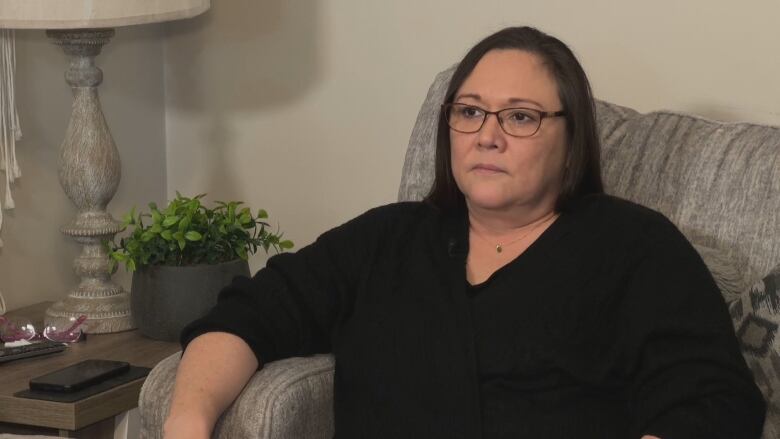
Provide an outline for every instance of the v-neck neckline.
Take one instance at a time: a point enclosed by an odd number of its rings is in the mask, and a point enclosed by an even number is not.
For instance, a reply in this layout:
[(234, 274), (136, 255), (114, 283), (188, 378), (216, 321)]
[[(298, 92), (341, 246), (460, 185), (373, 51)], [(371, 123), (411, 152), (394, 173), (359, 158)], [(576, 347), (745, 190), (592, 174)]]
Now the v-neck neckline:
[[(565, 225), (569, 220), (570, 215), (566, 212), (561, 212), (555, 220), (520, 254), (497, 269), (485, 280), (477, 284), (471, 284), (466, 277), (465, 281), (468, 290), (474, 292), (478, 292), (486, 287), (498, 276), (512, 267), (522, 263), (525, 260), (532, 257), (537, 253), (544, 250), (546, 248), (566, 231)], [(465, 237), (466, 245), (469, 249), (468, 218), (466, 215), (466, 233)]]

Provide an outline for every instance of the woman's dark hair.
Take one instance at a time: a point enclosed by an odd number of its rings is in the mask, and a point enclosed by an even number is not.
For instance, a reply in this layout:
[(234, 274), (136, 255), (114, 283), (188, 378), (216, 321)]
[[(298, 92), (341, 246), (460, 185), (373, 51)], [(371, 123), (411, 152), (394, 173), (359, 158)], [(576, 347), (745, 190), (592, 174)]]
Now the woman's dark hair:
[[(562, 189), (556, 204), (557, 211), (565, 210), (570, 202), (587, 194), (603, 192), (600, 168), (600, 144), (595, 121), (595, 106), (588, 80), (581, 66), (572, 52), (563, 42), (532, 27), (509, 27), (489, 36), (478, 43), (467, 53), (454, 72), (445, 97), (444, 104), (453, 102), (456, 93), (484, 55), (490, 51), (500, 49), (515, 49), (529, 52), (538, 56), (556, 81), (559, 96), (565, 115), (568, 146), (567, 167), (564, 171)], [(457, 186), (451, 171), (450, 130), (443, 112), (439, 117), (436, 145), (435, 164), (435, 179), (431, 190), (425, 200), (445, 211), (465, 208), (465, 198)]]

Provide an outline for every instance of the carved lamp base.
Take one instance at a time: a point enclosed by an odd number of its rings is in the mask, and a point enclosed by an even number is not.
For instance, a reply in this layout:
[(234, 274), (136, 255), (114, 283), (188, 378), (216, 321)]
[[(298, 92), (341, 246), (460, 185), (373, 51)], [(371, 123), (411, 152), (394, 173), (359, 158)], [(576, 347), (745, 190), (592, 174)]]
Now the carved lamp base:
[(130, 311), (129, 294), (112, 282), (104, 240), (111, 240), (121, 227), (106, 210), (118, 187), (121, 171), (120, 157), (102, 112), (97, 90), (104, 74), (95, 64), (95, 58), (114, 33), (113, 29), (76, 29), (72, 30), (49, 30), (46, 34), (61, 46), (70, 59), (70, 64), (65, 74), (66, 81), (72, 88), (74, 96), (71, 118), (60, 150), (59, 165), (59, 180), (64, 191), (79, 211), (72, 223), (62, 228), (63, 233), (72, 237), (83, 246), (81, 254), (73, 261), (74, 270), (81, 280), (65, 299), (56, 303), (46, 311), (45, 324), (60, 326), (82, 315), (87, 315), (86, 330), (90, 333), (105, 333), (134, 329), (133, 320)]

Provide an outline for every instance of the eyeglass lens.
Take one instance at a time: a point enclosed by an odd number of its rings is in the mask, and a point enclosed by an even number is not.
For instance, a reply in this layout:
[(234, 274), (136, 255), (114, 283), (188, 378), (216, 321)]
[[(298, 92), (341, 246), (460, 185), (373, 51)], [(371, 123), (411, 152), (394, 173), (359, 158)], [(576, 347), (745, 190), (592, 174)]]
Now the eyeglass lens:
[[(526, 137), (535, 134), (539, 129), (542, 117), (540, 112), (534, 109), (518, 108), (510, 108), (499, 111), (497, 114), (500, 126), (507, 134), (518, 137)], [(446, 110), (446, 117), (449, 125), (453, 130), (465, 133), (473, 133), (480, 130), (486, 119), (487, 115), (492, 114), (478, 107), (463, 104), (450, 104)]]
[(0, 316), (0, 340), (6, 343), (14, 342), (23, 340), (28, 341), (33, 341), (43, 337), (49, 340), (57, 342), (73, 343), (79, 341), (85, 328), (86, 316), (82, 315), (77, 318), (71, 317), (66, 320), (61, 324), (48, 324), (39, 335), (30, 320), (23, 317), (14, 317)]

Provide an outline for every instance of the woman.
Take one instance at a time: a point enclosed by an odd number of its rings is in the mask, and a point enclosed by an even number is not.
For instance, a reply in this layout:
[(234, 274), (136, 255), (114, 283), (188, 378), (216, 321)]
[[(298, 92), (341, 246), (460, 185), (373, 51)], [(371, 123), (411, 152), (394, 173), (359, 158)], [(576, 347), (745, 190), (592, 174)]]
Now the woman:
[(166, 428), (166, 437), (207, 437), (217, 419), (263, 361), (331, 351), (336, 357), (334, 409), (337, 438), (758, 438), (762, 427), (765, 405), (739, 350), (726, 308), (705, 265), (678, 230), (659, 213), (603, 194), (598, 165), (599, 152), (589, 84), (575, 57), (562, 42), (531, 28), (508, 28), (486, 38), (468, 53), (454, 74), (442, 110), (438, 133), (435, 184), (425, 202), (396, 204), (377, 208), (327, 233), (297, 253), (274, 256), (252, 279), (238, 279), (222, 292), (219, 303), (209, 315), (186, 328), (182, 338), (185, 347)]

